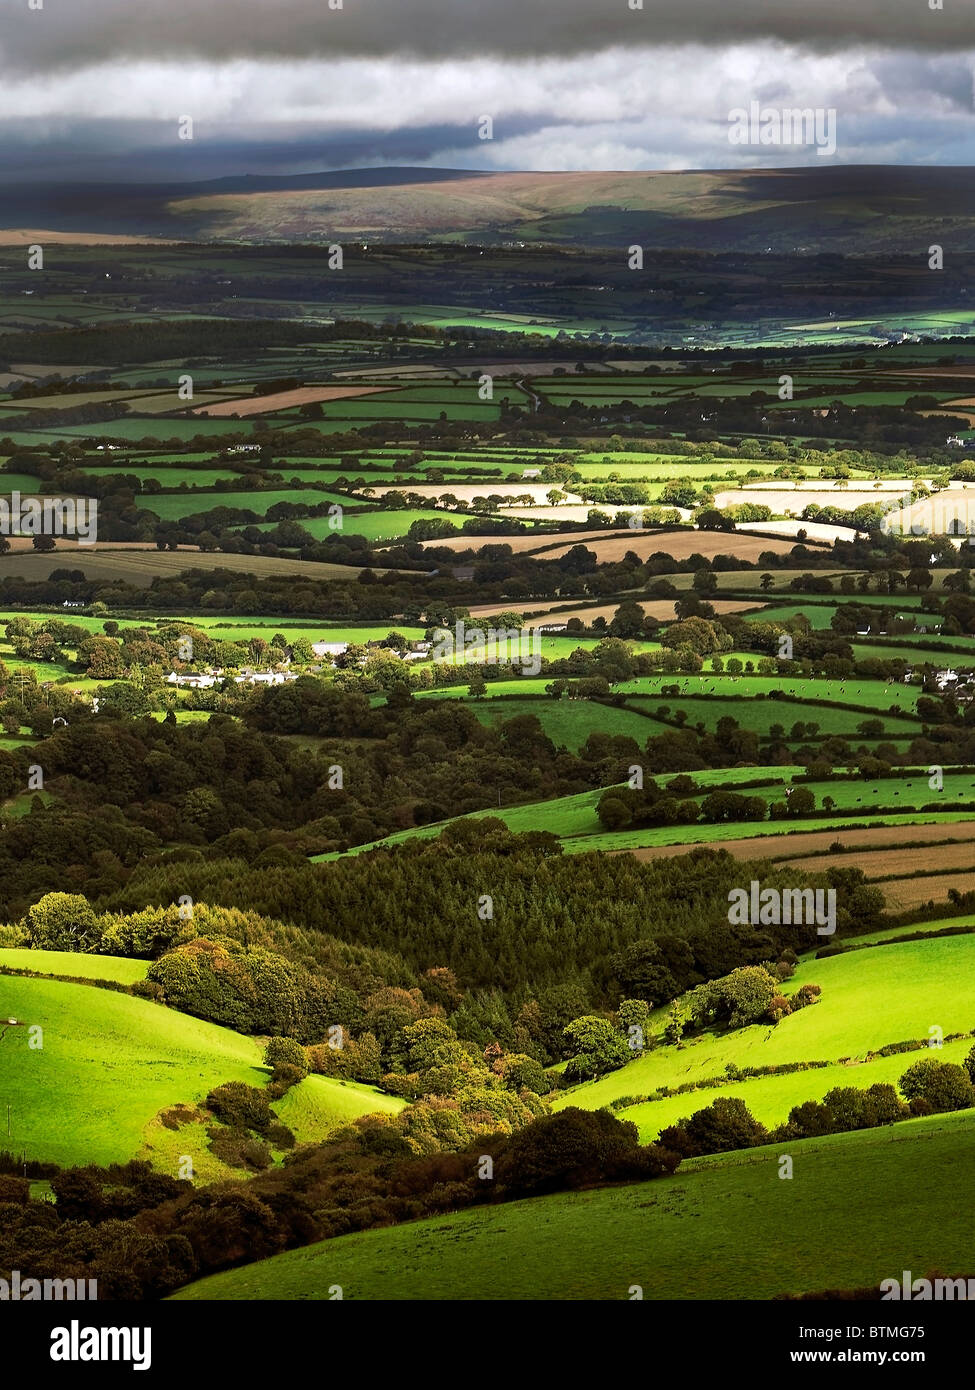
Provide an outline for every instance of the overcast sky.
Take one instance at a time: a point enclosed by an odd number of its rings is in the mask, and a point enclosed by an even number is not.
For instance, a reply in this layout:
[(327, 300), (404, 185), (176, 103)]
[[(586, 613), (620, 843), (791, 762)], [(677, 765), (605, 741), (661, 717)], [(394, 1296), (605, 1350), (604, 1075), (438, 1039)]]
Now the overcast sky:
[[(343, 0), (339, 10), (328, 0), (42, 0), (43, 9), (28, 9), (29, 0), (5, 0), (0, 16), (0, 172), (6, 179), (173, 179), (398, 164), (496, 170), (669, 169), (822, 163), (814, 148), (734, 146), (729, 141), (729, 111), (747, 106), (836, 108), (838, 162), (975, 164), (975, 0), (879, 0), (642, 0), (537, 0)], [(494, 140), (477, 138), (483, 116), (494, 118)], [(193, 117), (193, 141), (178, 139), (178, 122)]]

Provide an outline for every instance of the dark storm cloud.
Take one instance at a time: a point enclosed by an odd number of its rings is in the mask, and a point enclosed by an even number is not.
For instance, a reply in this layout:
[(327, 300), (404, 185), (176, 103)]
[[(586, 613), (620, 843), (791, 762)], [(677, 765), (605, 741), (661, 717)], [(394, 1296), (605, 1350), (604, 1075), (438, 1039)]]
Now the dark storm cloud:
[[(0, 148), (0, 179), (4, 182), (83, 181), (188, 182), (250, 174), (292, 175), (331, 169), (426, 165), (445, 149), (469, 148), (471, 169), (479, 164), (484, 145), (471, 138), (469, 127), (442, 124), (392, 130), (324, 131), (310, 133), (306, 127), (274, 127), (272, 132), (247, 123), (201, 125), (198, 140), (178, 146), (160, 131), (158, 123), (139, 121), (125, 122), (103, 121), (76, 121), (67, 129), (37, 130), (28, 122), (6, 122)], [(539, 122), (524, 120), (511, 122), (512, 135), (531, 134)]]
[(329, 7), (338, 0), (48, 0), (43, 10), (27, 10), (26, 0), (18, 0), (19, 8), (0, 17), (0, 47), (7, 70), (38, 71), (132, 58), (195, 57), (217, 61), (237, 57), (377, 57), (401, 54), (435, 58), (484, 55), (519, 58), (567, 56), (610, 47), (696, 42), (710, 45), (776, 39), (825, 51), (859, 43), (912, 49), (955, 50), (972, 46), (975, 39), (971, 0), (944, 0), (944, 10), (932, 10), (926, 0), (642, 0), (642, 10), (629, 8), (638, 0), (343, 0), (340, 11)]

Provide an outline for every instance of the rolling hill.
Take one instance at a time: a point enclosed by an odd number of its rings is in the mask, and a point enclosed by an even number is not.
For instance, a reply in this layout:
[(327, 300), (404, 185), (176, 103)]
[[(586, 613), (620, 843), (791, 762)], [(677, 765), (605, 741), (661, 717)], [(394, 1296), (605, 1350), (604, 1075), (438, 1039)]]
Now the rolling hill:
[(629, 1300), (636, 1285), (646, 1300), (718, 1299), (769, 1298), (780, 1293), (869, 1286), (903, 1271), (962, 1271), (972, 1266), (968, 1223), (959, 1220), (958, 1162), (975, 1147), (975, 1112), (911, 1120), (896, 1127), (791, 1143), (794, 1178), (778, 1180), (780, 1148), (768, 1147), (682, 1166), (673, 1176), (648, 1183), (548, 1196), (339, 1237), (204, 1279), (175, 1293), (174, 1300), (330, 1299), (338, 1285), (344, 1300)]
[[(841, 165), (829, 168), (660, 172), (477, 173), (465, 170), (396, 168), (340, 171), (297, 176), (228, 179), (197, 183), (15, 187), (8, 190), (0, 225), (69, 231), (248, 242), (328, 242), (334, 239), (367, 237), (373, 241), (501, 244), (521, 240), (567, 245), (627, 246), (632, 240), (651, 247), (748, 252), (912, 252), (948, 235), (956, 252), (975, 249), (975, 194), (967, 169)], [(111, 227), (105, 227), (105, 206), (112, 206)]]
[[(9, 1029), (2, 1041), (4, 1103), (10, 1106), (10, 1131), (0, 1139), (0, 1148), (59, 1165), (124, 1162), (135, 1157), (150, 1158), (158, 1166), (172, 1172), (178, 1157), (189, 1153), (199, 1178), (227, 1176), (229, 1171), (215, 1161), (206, 1146), (205, 1124), (197, 1120), (172, 1130), (158, 1116), (175, 1106), (197, 1106), (212, 1088), (232, 1080), (263, 1088), (269, 1077), (259, 1041), (128, 994), (50, 979), (2, 975), (0, 979), (0, 1014), (42, 1028), (41, 1047), (32, 1047), (29, 1029)], [(301, 1142), (323, 1137), (330, 1129), (363, 1113), (401, 1110), (403, 1102), (362, 1086), (348, 1085), (313, 1074), (276, 1102), (276, 1111)], [(120, 978), (137, 962), (79, 956), (73, 974), (101, 964), (105, 978)], [(17, 951), (3, 956), (36, 957), (35, 969), (65, 970), (64, 953)]]
[[(876, 1082), (894, 1084), (920, 1055), (960, 1064), (973, 1046), (968, 1036), (934, 1050), (877, 1055), (882, 1048), (909, 1041), (927, 1044), (931, 1026), (939, 1027), (945, 1037), (969, 1031), (975, 1023), (975, 988), (970, 966), (975, 962), (975, 934), (907, 942), (892, 942), (888, 938), (911, 931), (903, 927), (880, 935), (885, 944), (855, 949), (826, 959), (805, 958), (782, 992), (788, 997), (804, 984), (817, 983), (823, 990), (818, 1002), (787, 1017), (774, 1027), (764, 1024), (722, 1033), (691, 1036), (680, 1046), (655, 1045), (635, 1061), (592, 1082), (561, 1092), (553, 1107), (601, 1108), (620, 1098), (644, 1096), (711, 1078), (723, 1079), (720, 1085), (627, 1106), (616, 1113), (637, 1123), (644, 1143), (656, 1138), (662, 1128), (711, 1104), (718, 1096), (739, 1096), (758, 1119), (770, 1125), (786, 1122), (790, 1108), (841, 1085), (865, 1089)], [(776, 1067), (812, 1061), (831, 1065), (744, 1080), (727, 1074), (730, 1069)], [(654, 1014), (654, 1032), (664, 1027), (666, 1010)]]

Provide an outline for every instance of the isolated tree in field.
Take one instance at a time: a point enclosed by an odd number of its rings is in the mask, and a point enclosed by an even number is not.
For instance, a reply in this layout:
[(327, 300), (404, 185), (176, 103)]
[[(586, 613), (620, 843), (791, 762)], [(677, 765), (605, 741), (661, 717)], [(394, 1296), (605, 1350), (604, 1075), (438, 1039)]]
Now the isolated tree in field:
[(692, 617), (698, 617), (706, 619), (712, 619), (716, 616), (713, 607), (693, 591), (687, 591), (675, 600), (674, 605), (675, 614), (679, 621), (683, 621)]
[(620, 1002), (617, 1011), (617, 1016), (621, 1030), (628, 1034), (631, 1027), (639, 1028), (645, 1035), (648, 1031), (649, 1007), (646, 1001), (642, 999), (625, 999)]
[(732, 532), (736, 529), (735, 521), (725, 513), (715, 507), (705, 507), (696, 513), (695, 520), (700, 530)]
[(914, 567), (908, 573), (906, 582), (908, 588), (917, 591), (929, 588), (932, 583), (932, 576), (929, 570), (925, 567)]
[(662, 505), (687, 508), (693, 507), (698, 499), (693, 483), (688, 480), (672, 480), (665, 485), (660, 494), (659, 501)]
[(816, 803), (814, 794), (806, 787), (799, 786), (793, 788), (787, 800), (787, 807), (789, 816), (799, 816), (811, 813), (815, 808)]
[(695, 571), (692, 581), (692, 587), (698, 594), (710, 594), (715, 592), (719, 586), (716, 574), (711, 569), (703, 568)]
[(515, 629), (520, 631), (524, 627), (525, 621), (523, 614), (514, 610), (504, 610), (494, 615), (493, 626), (497, 629), (502, 630)]

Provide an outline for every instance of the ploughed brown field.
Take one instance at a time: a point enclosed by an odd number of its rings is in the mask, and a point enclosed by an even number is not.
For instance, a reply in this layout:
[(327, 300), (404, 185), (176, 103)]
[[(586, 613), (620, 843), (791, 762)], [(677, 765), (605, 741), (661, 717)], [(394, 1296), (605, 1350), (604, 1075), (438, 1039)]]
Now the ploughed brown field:
[(243, 417), (284, 410), (312, 403), (345, 399), (389, 391), (388, 386), (323, 386), (319, 387), (304, 387), (257, 397), (243, 397), (197, 407), (191, 413), (197, 415), (223, 418), (238, 415)]
[(42, 244), (87, 245), (91, 246), (108, 245), (176, 245), (175, 241), (159, 237), (124, 234), (92, 233), (68, 231), (12, 229), (0, 229), (0, 246), (24, 246), (36, 243)]
[[(936, 854), (920, 855), (916, 848), (904, 848), (856, 853), (850, 860), (871, 880), (900, 875), (906, 876), (920, 868), (936, 867), (946, 870), (975, 870), (975, 842), (970, 838), (950, 844), (939, 845)], [(806, 858), (788, 859), (788, 863), (794, 868), (811, 872), (823, 872), (837, 861), (837, 856), (820, 855)]]
[[(591, 623), (596, 617), (603, 617), (609, 623), (615, 615), (619, 606), (618, 602), (592, 607), (581, 606), (572, 610), (553, 614), (548, 618), (528, 620), (527, 626), (536, 626), (540, 622), (548, 621), (562, 623), (574, 618), (578, 618), (585, 623)], [(645, 615), (661, 620), (674, 620), (674, 599), (662, 599), (661, 600), (639, 601)], [(708, 601), (718, 615), (748, 611), (756, 607), (755, 603), (722, 599), (709, 596)]]
[[(505, 602), (497, 602), (470, 606), (469, 611), (472, 618), (481, 617), (490, 617), (501, 612), (518, 612), (523, 614), (544, 615), (561, 605), (565, 606), (565, 600), (556, 599), (548, 602), (537, 603), (533, 601), (530, 608), (526, 605), (511, 601)], [(562, 621), (561, 614), (552, 615), (551, 621), (556, 622)]]
[[(790, 554), (796, 543), (793, 539), (769, 539), (751, 534), (710, 532), (688, 529), (676, 532), (658, 533), (636, 530), (624, 535), (585, 540), (586, 547), (595, 552), (600, 563), (621, 561), (629, 550), (643, 560), (655, 553), (664, 553), (680, 561), (698, 553), (708, 559), (718, 554), (732, 555), (747, 561), (757, 561), (762, 553)], [(538, 559), (558, 559), (567, 554), (572, 545), (578, 544), (582, 537), (576, 536), (564, 547), (544, 553)]]
[[(561, 369), (568, 375), (610, 373), (613, 369), (612, 364), (586, 361), (570, 362), (563, 360), (539, 360), (533, 359), (520, 362), (463, 362), (463, 371), (455, 366), (409, 366), (361, 367), (338, 370), (333, 375), (339, 379), (353, 378), (364, 379), (387, 377), (402, 378), (422, 377), (463, 379), (474, 373), (486, 372), (497, 378), (508, 378), (527, 374), (550, 375)], [(636, 372), (640, 363), (631, 368)]]
[(324, 578), (349, 581), (359, 572), (352, 567), (328, 564), (310, 565), (306, 562), (278, 557), (239, 555), (182, 550), (175, 552), (141, 549), (125, 543), (92, 547), (60, 542), (54, 552), (40, 553), (34, 550), (28, 540), (26, 549), (14, 550), (0, 558), (0, 577), (7, 575), (38, 581), (47, 579), (52, 569), (65, 566), (83, 571), (87, 577), (147, 584), (156, 576), (175, 576), (188, 569), (242, 571), (260, 577), (275, 575), (289, 575), (306, 580)]
[[(473, 536), (459, 535), (422, 543), (427, 548), (447, 547), (461, 551), (471, 550), (477, 551), (486, 546), (502, 544), (510, 546), (513, 553), (523, 553), (537, 550), (544, 546), (557, 546), (563, 541), (560, 551), (564, 553), (566, 545), (589, 544), (594, 540), (608, 538), (605, 531), (576, 532), (568, 539), (552, 533), (538, 533), (507, 536), (499, 535)], [(450, 484), (443, 484), (443, 491), (452, 491)], [(537, 558), (548, 558), (548, 552)]]
[[(726, 851), (738, 858), (748, 860), (764, 859), (794, 863), (802, 861), (803, 856), (827, 854), (832, 844), (839, 842), (845, 846), (846, 854), (832, 856), (830, 863), (860, 867), (865, 857), (855, 852), (861, 848), (870, 851), (876, 847), (914, 845), (943, 845), (957, 840), (969, 851), (970, 861), (975, 865), (975, 822), (956, 822), (949, 824), (878, 826), (864, 829), (834, 829), (785, 835), (773, 835), (708, 842), (706, 848)], [(691, 844), (657, 846), (619, 851), (632, 854), (643, 860), (673, 857), (687, 852)], [(909, 867), (917, 868), (926, 851), (915, 848), (903, 851), (910, 856)], [(896, 864), (887, 871), (894, 874), (903, 866)], [(816, 859), (817, 867), (823, 867), (823, 860)], [(938, 863), (943, 862), (939, 848)]]
[(877, 885), (884, 895), (889, 910), (900, 911), (922, 906), (930, 901), (937, 903), (946, 901), (949, 890), (953, 888), (962, 893), (975, 891), (975, 870), (965, 873), (947, 874), (928, 877), (902, 879)]
[[(487, 618), (502, 612), (517, 612), (525, 616), (526, 626), (535, 626), (541, 623), (560, 623), (573, 616), (581, 616), (585, 622), (587, 616), (607, 615), (607, 606), (596, 601), (590, 606), (577, 605), (569, 609), (569, 601), (564, 598), (525, 604), (509, 601), (475, 605), (468, 608), (472, 618)], [(655, 609), (656, 601), (640, 602), (645, 611)], [(565, 613), (551, 611), (559, 608), (566, 609)], [(662, 600), (667, 603), (673, 608), (673, 600)], [(615, 606), (610, 608), (615, 614)]]
[(930, 377), (943, 378), (958, 377), (962, 378), (975, 377), (975, 368), (970, 366), (954, 365), (947, 365), (934, 367), (882, 368), (883, 374), (910, 378), (919, 377)]

